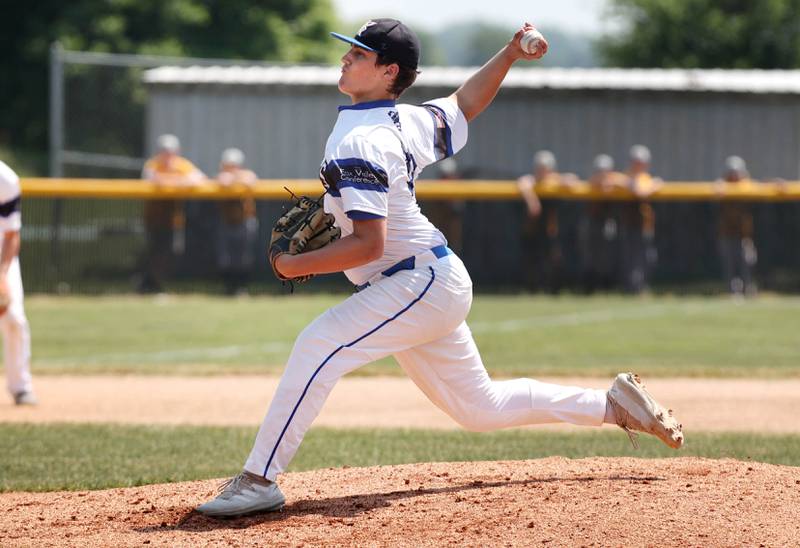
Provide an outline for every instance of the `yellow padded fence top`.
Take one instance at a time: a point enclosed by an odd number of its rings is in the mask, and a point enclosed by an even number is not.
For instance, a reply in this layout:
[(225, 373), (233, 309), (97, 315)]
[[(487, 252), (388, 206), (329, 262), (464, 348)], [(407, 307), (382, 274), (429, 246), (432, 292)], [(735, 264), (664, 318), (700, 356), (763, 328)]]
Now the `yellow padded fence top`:
[[(23, 197), (39, 198), (108, 198), (131, 199), (164, 199), (172, 198), (221, 200), (249, 195), (259, 199), (283, 200), (289, 197), (286, 188), (299, 195), (317, 196), (322, 192), (321, 182), (313, 179), (284, 179), (260, 180), (250, 189), (244, 186), (223, 187), (212, 181), (205, 182), (197, 186), (173, 187), (160, 186), (138, 179), (77, 179), (55, 178), (22, 178), (21, 183)], [(648, 199), (654, 201), (706, 201), (729, 200), (764, 201), (800, 201), (800, 182), (774, 183), (763, 183), (744, 189), (727, 189), (722, 195), (715, 184), (710, 182), (676, 182), (667, 182), (664, 187)], [(426, 180), (417, 182), (416, 191), (419, 198), (447, 200), (514, 200), (521, 198), (515, 181), (503, 180)], [(604, 192), (591, 189), (587, 183), (581, 182), (568, 188), (554, 189), (543, 189), (537, 194), (542, 198), (553, 198), (573, 200), (599, 199), (624, 201), (634, 199), (633, 193), (623, 190)]]

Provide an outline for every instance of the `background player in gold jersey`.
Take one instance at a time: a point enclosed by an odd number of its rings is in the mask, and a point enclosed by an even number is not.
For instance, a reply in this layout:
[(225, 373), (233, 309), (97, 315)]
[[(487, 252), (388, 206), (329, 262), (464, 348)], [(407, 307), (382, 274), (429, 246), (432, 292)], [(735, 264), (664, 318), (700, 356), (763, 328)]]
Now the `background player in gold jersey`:
[[(721, 202), (719, 210), (718, 233), (718, 244), (724, 279), (730, 292), (735, 295), (756, 295), (757, 289), (753, 276), (753, 270), (757, 262), (757, 253), (753, 237), (754, 235), (752, 205), (748, 202), (727, 200)], [(726, 159), (723, 178), (718, 181), (716, 186), (718, 194), (722, 195), (733, 189), (739, 190), (753, 188), (757, 183), (751, 179), (744, 160), (738, 156), (731, 156)]]
[[(173, 199), (145, 200), (144, 211), (144, 222), (147, 240), (142, 278), (136, 288), (142, 293), (159, 293), (163, 291), (163, 281), (171, 266), (173, 255), (183, 253), (183, 238), (185, 227), (185, 218), (182, 200)], [(180, 186), (193, 186), (203, 181), (206, 177), (193, 163), (180, 155), (180, 142), (175, 135), (166, 134), (159, 137), (157, 143), (158, 153), (145, 163), (142, 177), (159, 187)]]
[(551, 199), (540, 199), (539, 194), (543, 191), (554, 190), (571, 187), (578, 179), (574, 174), (557, 172), (557, 162), (553, 153), (546, 150), (540, 150), (533, 157), (532, 173), (521, 176), (516, 183), (526, 205), (526, 217), (523, 227), (523, 256), (526, 260), (526, 272), (528, 285), (533, 289), (545, 289), (553, 293), (558, 292), (564, 280), (564, 259), (563, 248), (560, 237), (559, 214), (559, 201)]
[(623, 202), (620, 216), (621, 228), (623, 287), (630, 293), (640, 293), (649, 289), (649, 281), (652, 270), (657, 260), (657, 250), (655, 246), (655, 212), (648, 198), (662, 187), (664, 181), (650, 174), (651, 153), (645, 145), (634, 145), (629, 151), (629, 165), (626, 173), (627, 179), (625, 187), (635, 195), (635, 200)]

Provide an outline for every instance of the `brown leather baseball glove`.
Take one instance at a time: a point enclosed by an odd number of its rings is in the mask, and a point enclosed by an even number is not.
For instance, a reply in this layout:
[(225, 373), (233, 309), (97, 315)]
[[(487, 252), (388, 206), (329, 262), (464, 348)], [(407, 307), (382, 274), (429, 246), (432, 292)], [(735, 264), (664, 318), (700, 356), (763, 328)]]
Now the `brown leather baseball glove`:
[(341, 236), (340, 227), (334, 226), (334, 216), (324, 212), (322, 205), (323, 197), (313, 200), (305, 196), (298, 197), (293, 194), (294, 205), (279, 218), (273, 226), (268, 253), (270, 264), (276, 277), (280, 280), (300, 283), (309, 280), (313, 275), (294, 278), (285, 278), (275, 267), (275, 261), (281, 254), (288, 253), (293, 255), (324, 247)]

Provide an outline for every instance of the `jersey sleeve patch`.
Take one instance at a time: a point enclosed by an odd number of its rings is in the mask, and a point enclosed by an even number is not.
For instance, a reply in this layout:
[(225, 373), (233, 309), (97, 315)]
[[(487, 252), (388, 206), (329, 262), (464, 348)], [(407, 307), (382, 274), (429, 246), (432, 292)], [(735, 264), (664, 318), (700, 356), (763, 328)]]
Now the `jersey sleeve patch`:
[(389, 188), (388, 176), (385, 170), (379, 166), (361, 158), (332, 159), (323, 166), (320, 174), (323, 182), (329, 193), (334, 196), (341, 196), (341, 189), (346, 187), (362, 190), (387, 193)]

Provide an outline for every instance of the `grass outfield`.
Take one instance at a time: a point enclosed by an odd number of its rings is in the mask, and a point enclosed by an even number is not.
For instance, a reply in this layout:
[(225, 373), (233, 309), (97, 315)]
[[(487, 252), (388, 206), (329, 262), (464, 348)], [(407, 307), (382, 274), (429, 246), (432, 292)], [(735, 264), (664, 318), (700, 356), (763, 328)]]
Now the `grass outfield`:
[[(224, 477), (238, 472), (247, 456), (256, 432), (255, 428), (154, 427), (106, 425), (0, 425), (0, 491), (38, 491), (95, 489)], [(622, 431), (559, 433), (516, 430), (484, 434), (415, 430), (337, 430), (316, 428), (310, 431), (291, 466), (290, 471), (342, 466), (363, 466), (423, 462), (530, 459), (557, 455), (575, 458), (595, 456), (634, 456), (645, 457), (700, 456), (714, 458), (728, 457), (800, 466), (800, 435), (692, 434), (685, 449), (675, 452), (651, 438), (642, 435), (640, 451), (634, 451)]]
[[(797, 334), (800, 329), (800, 297), (768, 296), (740, 303), (727, 298), (675, 297), (630, 298), (621, 296), (579, 297), (501, 296), (476, 296), (469, 320), (489, 372), (498, 376), (587, 375), (609, 376), (628, 368), (648, 376), (800, 376)], [(135, 373), (154, 374), (280, 373), (297, 333), (312, 319), (344, 297), (298, 295), (241, 299), (201, 296), (137, 297), (31, 297), (25, 302), (33, 333), (33, 365), (35, 373)], [(359, 370), (364, 374), (401, 374), (393, 360), (388, 359)]]

